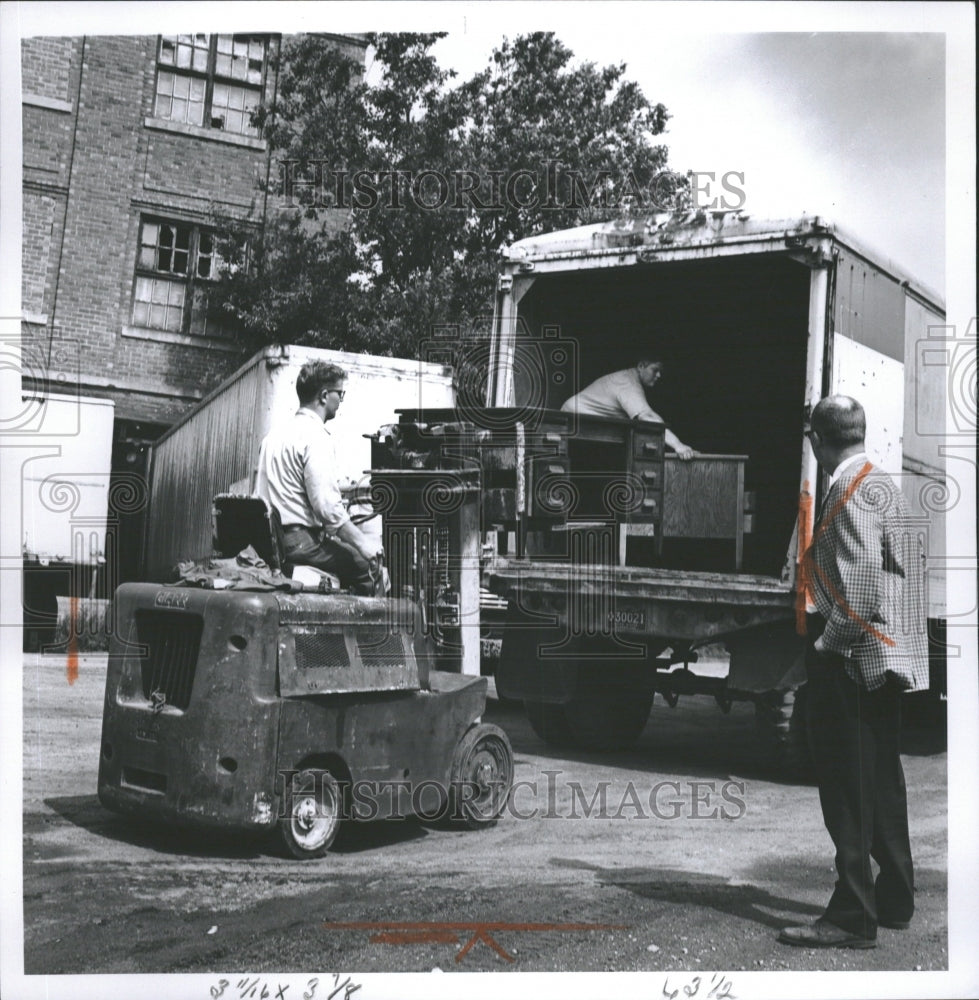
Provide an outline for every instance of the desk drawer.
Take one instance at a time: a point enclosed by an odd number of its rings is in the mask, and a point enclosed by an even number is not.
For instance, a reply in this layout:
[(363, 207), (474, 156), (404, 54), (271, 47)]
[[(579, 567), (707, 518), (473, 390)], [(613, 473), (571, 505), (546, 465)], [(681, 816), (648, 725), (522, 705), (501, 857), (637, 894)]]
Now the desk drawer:
[(663, 509), (663, 495), (661, 490), (653, 491), (645, 490), (642, 500), (638, 506), (629, 513), (628, 520), (635, 523), (658, 521), (661, 517)]
[(632, 464), (631, 473), (641, 483), (644, 493), (655, 492), (661, 492), (664, 484), (664, 471), (662, 463), (634, 460)]
[(568, 460), (561, 456), (539, 456), (530, 459), (527, 464), (526, 500), (528, 513), (534, 517), (565, 518), (568, 514), (568, 508), (573, 496), (568, 489)]
[(635, 434), (633, 445), (633, 454), (636, 459), (657, 460), (662, 461), (665, 449), (665, 442), (662, 434)]

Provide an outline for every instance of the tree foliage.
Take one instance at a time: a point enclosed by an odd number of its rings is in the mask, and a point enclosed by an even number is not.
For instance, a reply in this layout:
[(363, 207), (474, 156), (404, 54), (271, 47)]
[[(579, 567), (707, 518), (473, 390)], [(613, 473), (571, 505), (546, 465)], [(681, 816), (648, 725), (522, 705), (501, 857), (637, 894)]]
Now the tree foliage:
[(551, 33), (535, 33), (502, 42), (483, 71), (458, 84), (431, 53), (441, 34), (371, 34), (375, 82), (365, 83), (358, 64), (324, 36), (304, 35), (284, 40), (276, 100), (255, 116), (282, 170), (273, 180), (265, 231), (247, 237), (250, 267), (242, 267), (246, 239), (240, 233), (223, 279), (211, 301), (254, 342), (294, 342), (412, 357), (435, 326), (457, 325), (466, 330), (490, 310), (499, 249), (526, 236), (649, 209), (648, 197), (666, 170), (667, 150), (657, 142), (669, 117), (662, 104), (651, 104), (621, 65), (604, 67), (574, 61), (573, 53)]

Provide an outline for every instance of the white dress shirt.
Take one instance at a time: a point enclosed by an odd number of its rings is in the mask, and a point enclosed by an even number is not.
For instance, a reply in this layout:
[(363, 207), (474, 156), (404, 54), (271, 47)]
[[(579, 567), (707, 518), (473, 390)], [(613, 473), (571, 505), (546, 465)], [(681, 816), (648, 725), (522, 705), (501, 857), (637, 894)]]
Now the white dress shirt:
[(313, 528), (324, 527), (327, 532), (333, 534), (350, 519), (342, 500), (334, 441), (323, 420), (311, 410), (302, 407), (291, 420), (273, 429), (262, 442), (258, 464), (256, 493), (277, 509), (282, 525), (302, 525)]

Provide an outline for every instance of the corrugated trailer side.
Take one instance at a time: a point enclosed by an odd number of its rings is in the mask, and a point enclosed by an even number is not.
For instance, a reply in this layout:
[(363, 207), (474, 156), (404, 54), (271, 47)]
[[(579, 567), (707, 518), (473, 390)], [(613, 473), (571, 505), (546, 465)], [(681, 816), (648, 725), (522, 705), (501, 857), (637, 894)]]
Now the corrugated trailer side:
[(946, 540), (946, 514), (959, 500), (961, 494), (956, 479), (964, 473), (970, 476), (975, 472), (972, 464), (953, 460), (950, 469), (941, 447), (947, 443), (946, 410), (949, 381), (955, 361), (948, 342), (952, 339), (946, 324), (944, 308), (935, 299), (923, 297), (909, 290), (906, 299), (905, 326), (905, 407), (903, 488), (914, 515), (927, 529), (927, 593), (929, 618), (943, 620), (949, 616), (948, 587), (949, 552)]
[(945, 514), (958, 494), (955, 482), (947, 478), (946, 459), (940, 448), (945, 441), (946, 390), (949, 370), (944, 307), (938, 294), (910, 278), (881, 254), (863, 247), (850, 236), (837, 230), (836, 263), (831, 292), (832, 336), (828, 343), (831, 359), (830, 381), (825, 388), (855, 396), (864, 404), (868, 416), (867, 453), (897, 480), (909, 504), (917, 530), (924, 536), (927, 565), (928, 618), (943, 619), (947, 616)]
[(251, 481), (262, 439), (272, 425), (298, 409), (295, 384), (299, 370), (306, 361), (316, 359), (340, 365), (348, 372), (347, 395), (336, 419), (331, 424), (342, 474), (356, 481), (370, 465), (369, 443), (363, 436), (396, 419), (396, 408), (453, 406), (454, 396), (451, 370), (441, 365), (306, 347), (268, 347), (252, 358), (156, 442), (152, 449), (149, 491), (150, 501), (142, 560), (145, 579), (156, 581), (172, 580), (177, 562), (204, 557), (211, 549), (213, 497), (234, 485)]

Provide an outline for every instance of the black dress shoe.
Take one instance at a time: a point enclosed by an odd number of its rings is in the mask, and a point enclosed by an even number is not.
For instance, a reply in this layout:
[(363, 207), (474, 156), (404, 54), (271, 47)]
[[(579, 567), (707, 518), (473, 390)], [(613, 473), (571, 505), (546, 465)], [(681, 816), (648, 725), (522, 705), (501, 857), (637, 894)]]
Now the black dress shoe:
[(905, 930), (909, 928), (911, 921), (909, 920), (890, 920), (878, 919), (878, 926), (889, 929), (900, 930)]
[(861, 949), (870, 949), (876, 947), (876, 940), (846, 931), (826, 921), (819, 919), (810, 924), (784, 928), (777, 937), (779, 942), (799, 947), (822, 948), (839, 947)]

